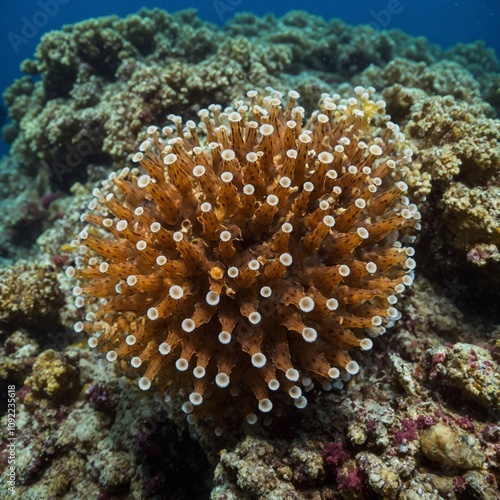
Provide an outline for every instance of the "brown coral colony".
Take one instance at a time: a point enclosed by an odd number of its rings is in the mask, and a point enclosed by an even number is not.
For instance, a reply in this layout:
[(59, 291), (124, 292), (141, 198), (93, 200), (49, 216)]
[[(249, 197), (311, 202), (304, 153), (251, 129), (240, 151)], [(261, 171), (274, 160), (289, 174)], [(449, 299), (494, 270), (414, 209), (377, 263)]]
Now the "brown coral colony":
[(89, 333), (89, 345), (104, 352), (109, 362), (119, 361), (139, 376), (139, 387), (145, 391), (153, 384), (164, 397), (179, 397), (191, 423), (199, 416), (212, 416), (218, 425), (216, 408), (230, 399), (251, 424), (272, 409), (275, 398), (285, 398), (300, 408), (307, 406), (307, 393), (318, 381), (325, 390), (340, 386), (360, 369), (347, 353), (352, 348), (371, 349), (371, 338), (384, 333), (386, 324), (398, 317), (396, 296), (413, 282), (413, 230), (419, 228), (419, 212), (406, 195), (405, 165), (411, 161), (411, 150), (402, 148), (403, 136), (385, 113), (385, 102), (372, 100), (373, 89), (355, 88), (356, 98), (341, 99), (339, 95), (321, 95), (320, 108), (306, 121), (304, 109), (297, 105), (298, 93), (290, 90), (286, 102), (280, 92), (269, 88), (264, 95), (250, 90), (246, 98), (223, 110), (217, 104), (199, 112), (200, 124), (169, 115), (174, 127), (148, 127), (149, 136), (132, 159), (139, 167), (111, 174), (95, 195), (82, 219), (87, 224), (73, 243), (79, 254), (68, 274), (80, 280), (74, 291), (76, 307), (89, 306), (85, 321), (76, 323), (75, 330)]

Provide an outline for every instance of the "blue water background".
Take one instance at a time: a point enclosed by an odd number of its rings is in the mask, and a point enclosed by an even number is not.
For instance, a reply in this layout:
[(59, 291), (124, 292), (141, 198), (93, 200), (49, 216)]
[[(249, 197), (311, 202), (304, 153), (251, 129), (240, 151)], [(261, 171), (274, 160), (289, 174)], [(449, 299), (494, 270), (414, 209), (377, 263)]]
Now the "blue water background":
[[(184, 1), (174, 0), (156, 1), (134, 0), (85, 0), (27, 0), (16, 2), (11, 0), (4, 3), (0, 20), (0, 49), (2, 69), (0, 73), (0, 88), (2, 92), (14, 79), (20, 76), (19, 65), (23, 59), (32, 57), (41, 36), (45, 32), (92, 17), (114, 14), (122, 16), (135, 12), (142, 7), (158, 7), (172, 12), (190, 7), (197, 8), (200, 18), (220, 25), (237, 12), (251, 11), (261, 16), (271, 11), (278, 17), (290, 10), (301, 9), (328, 19), (336, 17), (350, 24), (370, 24), (378, 29), (398, 28), (414, 36), (425, 36), (432, 42), (447, 47), (460, 42), (472, 42), (479, 39), (483, 40), (500, 54), (500, 0), (389, 0), (311, 1), (307, 2), (295, 0), (281, 1), (257, 0), (210, 0)], [(0, 154), (5, 154), (8, 148), (6, 144), (0, 142)], [(44, 14), (43, 4), (48, 14)]]

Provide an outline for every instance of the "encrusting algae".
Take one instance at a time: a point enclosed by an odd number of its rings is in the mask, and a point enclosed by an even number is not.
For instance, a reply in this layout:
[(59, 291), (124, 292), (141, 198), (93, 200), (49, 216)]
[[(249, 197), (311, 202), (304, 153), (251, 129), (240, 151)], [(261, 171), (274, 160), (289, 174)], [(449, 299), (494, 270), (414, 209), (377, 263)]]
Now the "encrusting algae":
[(66, 273), (79, 281), (73, 290), (76, 307), (88, 306), (86, 319), (75, 324), (75, 331), (89, 334), (89, 345), (102, 351), (109, 362), (119, 361), (123, 368), (138, 375), (140, 389), (155, 388), (168, 399), (179, 396), (190, 423), (212, 416), (219, 434), (224, 426), (224, 412), (230, 399), (251, 425), (281, 398), (303, 409), (307, 404), (306, 394), (317, 381), (326, 390), (337, 387), (359, 371), (358, 363), (349, 356), (350, 349), (370, 350), (373, 338), (383, 333), (387, 324), (398, 318), (397, 295), (413, 282), (413, 231), (420, 228), (418, 207), (409, 201), (404, 175), (413, 152), (404, 146), (404, 136), (385, 112), (385, 101), (372, 101), (373, 88), (356, 87), (356, 97), (345, 100), (338, 95), (321, 95), (320, 108), (306, 121), (304, 108), (297, 104), (298, 92), (290, 91), (287, 99), (271, 87), (263, 94), (253, 91), (224, 111), (218, 104), (199, 111), (199, 124), (170, 115), (173, 126), (147, 128), (149, 136), (132, 159), (140, 166), (114, 173), (97, 189), (82, 222), (86, 225), (73, 243), (80, 255)]

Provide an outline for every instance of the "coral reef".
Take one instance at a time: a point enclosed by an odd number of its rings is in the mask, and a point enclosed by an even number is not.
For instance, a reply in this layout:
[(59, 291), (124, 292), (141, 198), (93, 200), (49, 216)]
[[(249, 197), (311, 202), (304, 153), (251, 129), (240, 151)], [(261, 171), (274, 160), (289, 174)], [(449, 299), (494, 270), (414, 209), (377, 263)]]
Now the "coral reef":
[[(415, 161), (418, 169), (415, 173), (413, 186), (432, 201), (423, 212), (423, 217), (428, 219), (427, 231), (435, 237), (427, 238), (429, 254), (441, 261), (443, 274), (455, 276), (462, 282), (466, 282), (484, 295), (490, 295), (492, 303), (498, 300), (498, 279), (500, 268), (498, 249), (500, 242), (500, 208), (498, 183), (500, 178), (500, 120), (485, 117), (485, 104), (468, 104), (447, 96), (423, 98), (411, 107), (411, 118), (406, 129), (413, 139), (413, 143), (418, 150)], [(421, 182), (424, 176), (432, 181)], [(408, 182), (412, 186), (412, 175)]]
[(30, 373), (36, 356), (40, 353), (40, 348), (38, 344), (26, 331), (20, 330), (16, 330), (6, 339), (0, 351), (0, 356), (2, 360), (0, 364), (0, 377), (2, 381), (8, 380), (18, 384), (24, 381), (25, 376)]
[[(4, 128), (4, 135), (12, 144), (12, 152), (21, 159), (22, 169), (31, 173), (44, 169), (51, 175), (53, 186), (69, 188), (76, 180), (87, 180), (86, 166), (94, 164), (122, 166), (135, 151), (136, 138), (143, 130), (144, 122), (161, 123), (166, 113), (180, 111), (193, 117), (198, 110), (213, 102), (231, 102), (250, 87), (278, 86), (280, 80), (302, 92), (306, 101), (311, 93), (303, 92), (293, 79), (302, 72), (310, 70), (332, 86), (348, 80), (368, 67), (383, 67), (388, 64), (396, 70), (386, 74), (395, 83), (403, 71), (407, 82), (423, 72), (427, 74), (423, 82), (427, 91), (470, 93), (475, 96), (480, 92), (491, 93), (491, 80), (498, 71), (498, 62), (489, 49), (481, 46), (459, 47), (456, 55), (449, 51), (446, 56), (458, 62), (443, 61), (450, 74), (444, 73), (439, 64), (427, 70), (427, 66), (443, 58), (444, 54), (421, 38), (415, 39), (397, 30), (378, 32), (368, 27), (353, 28), (338, 20), (327, 21), (297, 12), (290, 12), (278, 21), (271, 15), (262, 20), (250, 14), (238, 14), (221, 30), (196, 18), (192, 10), (172, 15), (159, 10), (142, 11), (123, 20), (115, 16), (88, 20), (45, 35), (36, 51), (35, 58), (24, 62), (22, 68), (25, 73), (43, 76), (40, 82), (26, 76), (14, 83), (4, 94), (13, 124)], [(483, 77), (477, 82), (466, 70), (478, 74), (478, 60), (482, 58), (489, 63), (482, 67)], [(373, 81), (361, 84), (385, 89), (388, 85)], [(463, 90), (450, 90), (449, 83), (458, 81), (464, 84), (455, 87)]]
[(35, 240), (46, 228), (51, 226), (57, 213), (52, 210), (50, 200), (45, 196), (51, 191), (48, 182), (48, 177), (44, 171), (40, 172), (34, 179), (26, 173), (20, 172), (21, 167), (15, 156), (6, 155), (0, 159), (0, 210), (9, 216), (0, 218), (0, 262), (3, 267), (13, 263), (20, 259), (29, 259), (36, 250)]
[(58, 353), (51, 349), (47, 349), (38, 356), (32, 368), (32, 374), (26, 378), (25, 384), (29, 389), (23, 400), (26, 406), (32, 405), (36, 402), (44, 405), (55, 404), (70, 398), (77, 388), (76, 386), (77, 378), (76, 368), (64, 359)]
[[(215, 472), (215, 483), (212, 498), (383, 498), (407, 499), (420, 497), (426, 494), (430, 497), (444, 496), (455, 499), (479, 494), (480, 498), (495, 499), (500, 433), (497, 410), (483, 421), (474, 393), (463, 391), (459, 397), (435, 390), (436, 379), (430, 367), (445, 373), (438, 365), (443, 360), (431, 346), (453, 338), (454, 332), (471, 332), (478, 325), (464, 323), (463, 317), (448, 298), (427, 288), (426, 282), (417, 279), (415, 293), (405, 305), (403, 312), (403, 325), (411, 326), (421, 317), (433, 317), (436, 312), (447, 313), (448, 323), (426, 325), (427, 336), (411, 334), (411, 353), (427, 352), (426, 356), (415, 354), (415, 361), (411, 361), (405, 351), (405, 326), (400, 327), (398, 338), (390, 338), (392, 375), (387, 375), (387, 348), (376, 345), (371, 353), (372, 363), (363, 367), (361, 376), (348, 383), (347, 394), (317, 392), (299, 418), (277, 419), (268, 429), (262, 428), (241, 440), (230, 452), (223, 450)], [(477, 363), (490, 363), (498, 373), (498, 362), (490, 359), (490, 353), (478, 352)], [(457, 354), (469, 352), (464, 344), (458, 343), (442, 348)], [(295, 441), (293, 437), (300, 428), (301, 438)], [(435, 305), (433, 310), (428, 309), (429, 302)]]
[(0, 319), (4, 326), (8, 325), (13, 328), (28, 324), (34, 324), (42, 321), (48, 323), (53, 316), (57, 316), (58, 307), (62, 304), (62, 295), (59, 290), (56, 271), (50, 266), (45, 266), (35, 262), (19, 261), (16, 265), (0, 268)]
[[(86, 347), (76, 345), (65, 348), (63, 356), (56, 355), (51, 349), (38, 356), (33, 367), (23, 374), (26, 379), (16, 381), (17, 388), (16, 429), (18, 440), (16, 451), (17, 481), (16, 492), (25, 499), (46, 498), (81, 498), (91, 496), (98, 498), (147, 498), (156, 494), (187, 500), (205, 497), (210, 483), (210, 475), (204, 480), (202, 476), (208, 467), (202, 452), (196, 444), (178, 433), (154, 400), (137, 396), (139, 391), (123, 380), (117, 379), (111, 371), (101, 372)], [(5, 441), (0, 446), (0, 468), (6, 465)], [(6, 482), (0, 484), (0, 496), (7, 497)], [(47, 391), (51, 397), (47, 402)], [(179, 468), (184, 472), (179, 475)]]
[[(0, 251), (2, 303), (0, 309), (0, 386), (16, 389), (16, 493), (23, 498), (209, 498), (219, 499), (294, 498), (497, 499), (499, 487), (500, 435), (498, 401), (498, 364), (500, 359), (498, 218), (500, 67), (496, 54), (481, 42), (458, 45), (446, 50), (395, 30), (380, 31), (292, 11), (280, 19), (240, 13), (221, 28), (200, 21), (192, 10), (175, 14), (143, 10), (122, 20), (115, 16), (85, 21), (44, 35), (33, 58), (21, 64), (25, 75), (4, 92), (11, 121), (3, 129), (3, 137), (12, 145), (11, 154), (0, 160)], [(69, 242), (103, 178), (130, 164), (138, 143), (148, 139), (147, 124), (162, 125), (169, 112), (198, 122), (198, 112), (215, 101), (227, 106), (250, 89), (267, 87), (298, 90), (307, 116), (317, 107), (320, 93), (352, 97), (355, 86), (377, 87), (393, 122), (398, 123), (414, 154), (407, 180), (411, 198), (418, 201), (422, 227), (415, 248), (418, 265), (415, 283), (397, 300), (401, 318), (365, 352), (348, 351), (361, 370), (341, 391), (320, 386), (301, 387), (309, 402), (305, 409), (288, 408), (281, 414), (276, 404), (271, 419), (244, 425), (219, 437), (202, 424), (188, 426), (179, 404), (166, 403), (142, 391), (114, 364), (103, 363), (86, 344), (84, 336), (73, 331), (73, 324), (85, 321), (86, 312), (72, 294), (73, 282), (62, 271), (79, 257)], [(0, 497), (7, 497), (10, 449), (4, 432), (0, 441)], [(0, 426), (7, 428), (8, 416), (1, 413)]]
[(420, 203), (423, 218), (426, 222), (422, 239), (425, 248), (424, 255), (432, 256), (433, 263), (438, 259), (441, 279), (451, 276), (469, 286), (469, 293), (481, 293), (493, 314), (498, 296), (500, 261), (498, 247), (500, 240), (499, 192), (497, 187), (500, 179), (500, 121), (492, 117), (494, 111), (480, 97), (479, 82), (458, 63), (441, 61), (430, 65), (397, 59), (383, 67), (370, 67), (353, 80), (360, 83), (369, 81), (373, 84), (386, 86), (382, 94), (392, 117), (399, 120), (415, 154), (408, 182), (411, 192)]
[(467, 344), (457, 343), (452, 347), (440, 347), (431, 349), (428, 353), (430, 363), (429, 378), (436, 381), (436, 384), (445, 388), (450, 387), (455, 388), (462, 392), (482, 406), (496, 410), (500, 410), (500, 375), (496, 370), (490, 353), (483, 348)]

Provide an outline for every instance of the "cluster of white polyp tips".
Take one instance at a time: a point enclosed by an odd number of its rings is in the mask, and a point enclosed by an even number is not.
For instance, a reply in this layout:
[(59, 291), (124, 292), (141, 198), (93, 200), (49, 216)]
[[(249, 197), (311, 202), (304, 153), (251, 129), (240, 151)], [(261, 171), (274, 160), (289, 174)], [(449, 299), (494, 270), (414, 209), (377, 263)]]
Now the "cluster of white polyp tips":
[(404, 136), (385, 113), (385, 102), (371, 100), (374, 89), (355, 88), (356, 96), (346, 100), (337, 95), (322, 94), (319, 108), (306, 122), (304, 109), (297, 105), (298, 92), (290, 91), (287, 99), (271, 88), (263, 96), (254, 90), (226, 110), (215, 104), (198, 112), (200, 123), (169, 115), (174, 126), (148, 127), (148, 136), (132, 159), (138, 166), (113, 174), (97, 189), (82, 220), (86, 225), (73, 243), (79, 254), (68, 274), (80, 280), (74, 290), (76, 307), (95, 304), (74, 329), (88, 333), (90, 347), (103, 351), (109, 363), (117, 361), (137, 374), (140, 389), (147, 390), (153, 385), (165, 398), (179, 397), (191, 423), (199, 416), (212, 417), (220, 428), (225, 408), (237, 407), (251, 424), (270, 411), (279, 398), (304, 408), (316, 381), (325, 390), (340, 386), (360, 369), (347, 353), (351, 348), (371, 349), (373, 337), (383, 333), (388, 322), (398, 318), (397, 295), (413, 282), (413, 228), (419, 228), (419, 212), (406, 196), (407, 186), (402, 179), (412, 151), (403, 147)]

